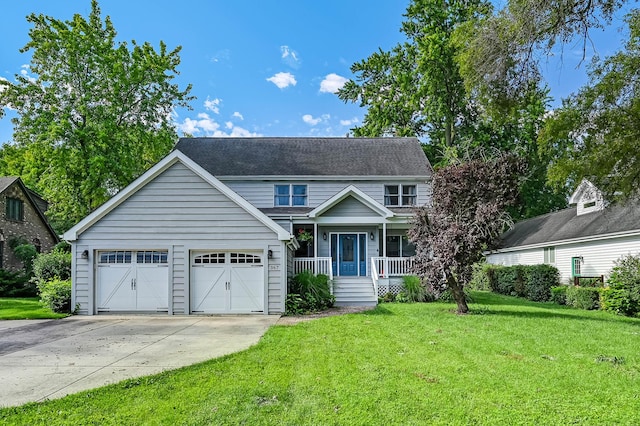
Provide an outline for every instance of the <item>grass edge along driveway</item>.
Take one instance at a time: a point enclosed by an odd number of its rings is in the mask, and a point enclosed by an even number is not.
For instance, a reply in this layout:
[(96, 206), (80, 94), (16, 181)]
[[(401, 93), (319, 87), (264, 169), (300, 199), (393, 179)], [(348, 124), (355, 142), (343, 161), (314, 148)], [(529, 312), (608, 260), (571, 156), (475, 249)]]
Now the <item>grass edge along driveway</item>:
[(291, 326), (273, 326), (257, 345), (246, 351), (177, 370), (132, 380), (50, 401), (0, 410), (0, 423), (7, 424), (332, 424), (359, 425), (392, 424), (640, 424), (640, 359), (640, 320), (620, 317), (605, 313), (575, 310), (546, 303), (535, 303), (487, 293), (474, 293), (470, 316), (452, 315), (453, 304), (384, 304), (369, 312), (320, 319)]
[(35, 319), (57, 319), (66, 317), (69, 314), (61, 314), (52, 312), (49, 308), (46, 308), (41, 305), (38, 298), (0, 298), (0, 320), (12, 320)]

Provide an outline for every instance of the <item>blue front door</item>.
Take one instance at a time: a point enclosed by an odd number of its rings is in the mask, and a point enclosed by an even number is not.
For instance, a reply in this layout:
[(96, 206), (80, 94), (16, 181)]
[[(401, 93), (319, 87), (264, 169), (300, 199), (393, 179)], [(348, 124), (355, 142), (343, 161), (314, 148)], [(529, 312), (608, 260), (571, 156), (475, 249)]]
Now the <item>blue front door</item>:
[(344, 276), (358, 276), (358, 243), (357, 234), (340, 234), (338, 239), (339, 243), (338, 251), (339, 253), (339, 275)]

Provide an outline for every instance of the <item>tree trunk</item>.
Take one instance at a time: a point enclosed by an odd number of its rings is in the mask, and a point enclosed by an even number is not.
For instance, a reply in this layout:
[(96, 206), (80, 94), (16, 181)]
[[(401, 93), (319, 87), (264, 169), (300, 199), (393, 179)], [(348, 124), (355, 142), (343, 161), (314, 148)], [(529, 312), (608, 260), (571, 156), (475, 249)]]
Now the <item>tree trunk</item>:
[(457, 314), (467, 314), (469, 311), (463, 287), (453, 276), (448, 276), (447, 279), (448, 286), (451, 291), (453, 297), (457, 304)]

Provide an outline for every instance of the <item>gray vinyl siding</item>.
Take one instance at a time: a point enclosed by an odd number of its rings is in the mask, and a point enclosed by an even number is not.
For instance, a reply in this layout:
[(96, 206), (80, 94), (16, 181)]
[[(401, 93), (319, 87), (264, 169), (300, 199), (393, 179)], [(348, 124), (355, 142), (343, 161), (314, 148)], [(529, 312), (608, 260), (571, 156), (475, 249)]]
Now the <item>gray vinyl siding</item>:
[(88, 259), (83, 259), (82, 254), (84, 250), (88, 250), (88, 246), (83, 244), (74, 244), (73, 247), (74, 265), (72, 278), (76, 284), (75, 289), (75, 299), (73, 300), (74, 306), (80, 304), (79, 314), (87, 314), (90, 308), (90, 291), (89, 287), (91, 267), (91, 263), (92, 256)]
[(384, 204), (384, 186), (395, 184), (416, 184), (418, 206), (430, 203), (430, 194), (429, 185), (425, 183), (426, 178), (418, 181), (401, 181), (393, 180), (372, 182), (374, 181), (307, 181), (303, 180), (297, 181), (222, 181), (228, 186), (256, 207), (261, 208), (274, 207), (274, 184), (308, 184), (308, 207), (314, 208), (323, 203), (347, 187), (352, 185), (371, 197), (380, 204)]
[(344, 200), (324, 213), (323, 213), (322, 217), (380, 217), (379, 213), (373, 211), (359, 201), (352, 197), (349, 197)]
[[(188, 313), (189, 254), (191, 250), (216, 249), (257, 249), (264, 252), (265, 267), (269, 268), (268, 281), (268, 311), (280, 311), (282, 286), (282, 271), (269, 269), (271, 262), (282, 258), (282, 244), (273, 231), (181, 163), (176, 163), (139, 190), (80, 235), (76, 252), (82, 252), (81, 247), (89, 247), (93, 250), (106, 249), (147, 249), (168, 250), (172, 256), (172, 270), (170, 278), (170, 297), (175, 315)], [(78, 264), (76, 268), (76, 297), (84, 309), (88, 304), (89, 284), (92, 280), (82, 270), (81, 260), (77, 254)], [(267, 259), (266, 249), (272, 249), (273, 259)]]

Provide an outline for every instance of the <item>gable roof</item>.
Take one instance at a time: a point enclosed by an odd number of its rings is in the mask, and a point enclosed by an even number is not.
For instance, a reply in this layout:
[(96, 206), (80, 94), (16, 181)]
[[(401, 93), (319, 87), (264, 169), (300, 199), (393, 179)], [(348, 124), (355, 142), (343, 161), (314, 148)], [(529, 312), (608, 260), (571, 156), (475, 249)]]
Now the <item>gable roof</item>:
[(424, 177), (432, 175), (432, 169), (418, 139), (411, 138), (270, 138), (181, 138), (175, 147), (193, 160), (214, 176), (362, 176)]
[(67, 241), (76, 241), (80, 234), (97, 222), (147, 184), (174, 164), (180, 162), (219, 191), (270, 229), (277, 235), (279, 240), (289, 241), (294, 237), (287, 231), (252, 205), (189, 158), (179, 151), (173, 151), (150, 169), (86, 217), (73, 227), (63, 234), (63, 238)]
[(507, 251), (525, 246), (546, 245), (552, 245), (580, 240), (597, 239), (615, 235), (640, 233), (640, 203), (636, 201), (630, 201), (624, 204), (612, 205), (602, 210), (588, 213), (581, 215), (577, 215), (577, 208), (573, 207), (556, 212), (543, 215), (519, 222), (509, 231), (502, 236), (502, 242), (498, 251)]
[(42, 209), (42, 203), (47, 204), (38, 194), (26, 187), (26, 186), (19, 177), (11, 176), (13, 177), (0, 177), (0, 194), (4, 193), (5, 191), (15, 183), (19, 185), (23, 193), (32, 206), (47, 229), (55, 242), (59, 241), (58, 235), (53, 229), (49, 223)]
[(324, 202), (307, 214), (311, 218), (315, 218), (325, 213), (346, 199), (351, 197), (357, 200), (368, 208), (385, 218), (393, 217), (395, 215), (390, 210), (378, 203), (372, 198), (354, 186), (350, 185)]

